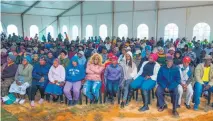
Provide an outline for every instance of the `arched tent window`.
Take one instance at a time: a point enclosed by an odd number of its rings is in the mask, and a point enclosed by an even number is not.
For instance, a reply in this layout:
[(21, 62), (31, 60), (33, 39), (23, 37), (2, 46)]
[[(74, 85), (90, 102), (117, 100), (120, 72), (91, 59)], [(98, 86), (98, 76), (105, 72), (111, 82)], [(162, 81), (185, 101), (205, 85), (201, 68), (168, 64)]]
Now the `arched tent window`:
[(121, 24), (120, 26), (119, 24), (118, 31), (118, 37), (122, 38), (123, 37), (127, 38), (128, 34), (128, 29), (127, 25), (123, 24)]
[(72, 40), (76, 40), (77, 36), (79, 36), (78, 33), (78, 28), (75, 24), (72, 28)]
[(88, 39), (88, 38), (93, 36), (93, 27), (91, 25), (87, 25), (86, 28), (86, 39)]
[(47, 27), (46, 30), (46, 38), (48, 34), (50, 32), (52, 38), (54, 38), (54, 29), (52, 25), (51, 25)]
[(0, 33), (4, 32), (3, 31), (2, 23), (0, 21)]
[(16, 36), (17, 34), (18, 36), (18, 30), (16, 26), (11, 24), (12, 25), (8, 25), (7, 27), (7, 31), (8, 35), (11, 34), (11, 36), (14, 32)]
[(35, 25), (31, 25), (30, 28), (30, 37), (34, 37), (36, 33), (37, 35), (39, 32), (39, 30), (37, 26)]
[(167, 39), (171, 39), (171, 37), (174, 41), (175, 40), (178, 38), (178, 26), (176, 24), (172, 23), (168, 24), (165, 26), (164, 37), (165, 42)]
[(144, 39), (145, 36), (148, 40), (149, 29), (147, 25), (145, 24), (140, 24), (137, 29), (137, 38)]
[(68, 35), (68, 29), (66, 25), (63, 25), (62, 29), (62, 33), (63, 35), (65, 31)]
[(205, 39), (210, 40), (210, 26), (206, 23), (199, 23), (195, 25), (193, 29), (193, 37), (196, 36), (196, 40), (201, 40), (201, 41)]
[(99, 29), (99, 35), (104, 41), (106, 39), (107, 35), (107, 26), (104, 24), (102, 24)]

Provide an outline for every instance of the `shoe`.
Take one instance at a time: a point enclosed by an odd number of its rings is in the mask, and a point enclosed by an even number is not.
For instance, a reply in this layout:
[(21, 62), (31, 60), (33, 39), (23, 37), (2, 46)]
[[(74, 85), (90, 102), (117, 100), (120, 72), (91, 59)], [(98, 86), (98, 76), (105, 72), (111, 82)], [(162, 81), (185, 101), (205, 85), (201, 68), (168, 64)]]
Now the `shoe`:
[(19, 101), (19, 104), (22, 104), (20, 105), (24, 104), (25, 100), (26, 99), (22, 99)]
[(43, 103), (44, 99), (41, 98), (38, 103), (41, 104)]
[(174, 117), (179, 117), (179, 113), (175, 110), (173, 110), (172, 113)]
[(145, 90), (143, 92), (143, 96), (144, 100), (143, 98), (144, 103), (143, 101), (144, 105), (144, 106), (139, 109), (138, 111), (143, 112), (150, 109), (149, 108), (148, 106), (149, 104), (149, 92)]
[(120, 105), (121, 108), (124, 108), (124, 102), (122, 101)]
[(148, 106), (144, 106), (142, 107), (137, 111), (141, 112), (143, 112), (150, 109), (149, 108)]
[(35, 107), (35, 105), (34, 101), (31, 101), (30, 105), (32, 106), (30, 107)]
[(73, 101), (71, 100), (68, 101), (68, 106), (72, 106), (73, 105)]
[(191, 106), (186, 104), (185, 102), (185, 105), (187, 109), (191, 109)]
[(19, 103), (20, 99), (21, 98), (16, 98), (16, 99), (15, 103)]
[(164, 109), (167, 109), (167, 105), (166, 104), (163, 106), (158, 108), (159, 113), (160, 112), (164, 111)]
[(194, 105), (194, 110), (197, 111), (198, 111), (198, 105)]
[(177, 108), (180, 108), (182, 106), (178, 105), (177, 104)]
[(74, 106), (78, 104), (78, 100), (74, 100), (72, 105)]

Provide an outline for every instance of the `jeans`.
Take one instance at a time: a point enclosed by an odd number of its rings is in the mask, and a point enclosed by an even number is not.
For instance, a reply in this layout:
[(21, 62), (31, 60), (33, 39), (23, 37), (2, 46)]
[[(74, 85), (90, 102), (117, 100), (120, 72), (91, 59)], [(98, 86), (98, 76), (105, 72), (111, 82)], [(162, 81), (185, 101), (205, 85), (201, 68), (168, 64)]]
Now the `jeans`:
[[(165, 92), (164, 88), (162, 88), (159, 84), (156, 90), (157, 101), (159, 105), (159, 107), (163, 107), (165, 105), (165, 101), (164, 96)], [(178, 102), (179, 95), (178, 92), (178, 87), (174, 88), (173, 90), (169, 90), (169, 92), (171, 96), (172, 100), (171, 98), (173, 106), (173, 110), (176, 110)]]
[(134, 89), (139, 89), (148, 91), (154, 88), (156, 84), (156, 81), (152, 80), (151, 78), (147, 80), (145, 80), (145, 78), (141, 76), (138, 77), (130, 83), (130, 87)]
[(129, 80), (125, 80), (124, 83), (124, 91), (123, 100), (127, 100), (128, 92), (129, 94), (129, 86), (132, 81), (130, 78)]
[(200, 97), (203, 91), (207, 91), (211, 90), (209, 91), (213, 92), (213, 86), (209, 88), (209, 90), (203, 90), (204, 88), (208, 83), (209, 82), (202, 84), (200, 82), (196, 82), (194, 86), (194, 102), (196, 106), (199, 106), (200, 102)]
[(99, 98), (99, 93), (101, 85), (101, 81), (97, 81), (87, 80), (84, 85), (83, 87), (83, 91), (84, 95), (85, 95), (91, 100), (95, 99), (96, 100), (100, 99)]
[(106, 83), (107, 91), (107, 92), (110, 96), (111, 97), (115, 96), (118, 91), (119, 85), (119, 80), (107, 80), (107, 85)]

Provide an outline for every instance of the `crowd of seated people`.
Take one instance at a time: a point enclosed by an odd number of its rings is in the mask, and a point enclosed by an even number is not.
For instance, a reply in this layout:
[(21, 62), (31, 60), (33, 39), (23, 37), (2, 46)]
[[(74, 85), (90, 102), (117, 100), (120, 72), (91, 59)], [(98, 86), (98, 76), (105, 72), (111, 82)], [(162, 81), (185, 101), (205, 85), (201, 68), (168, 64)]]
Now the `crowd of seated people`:
[(56, 103), (59, 99), (61, 103), (65, 103), (67, 98), (67, 105), (72, 106), (78, 104), (82, 92), (89, 100), (92, 105), (98, 103), (100, 93), (106, 92), (108, 101), (113, 104), (118, 91), (122, 91), (121, 100), (121, 108), (128, 106), (135, 90), (142, 90), (143, 106), (138, 109), (142, 112), (149, 109), (149, 94), (151, 90), (155, 90), (157, 101), (158, 111), (162, 111), (168, 107), (164, 98), (165, 93), (170, 93), (173, 108), (171, 113), (175, 116), (178, 116), (177, 108), (182, 107), (182, 97), (184, 92), (186, 92), (184, 105), (187, 109), (191, 108), (191, 103), (194, 103), (193, 107), (194, 111), (199, 109), (201, 95), (208, 96), (213, 90), (213, 43), (203, 40), (196, 40), (195, 36), (191, 41), (185, 38), (173, 40), (173, 39), (164, 41), (162, 37), (157, 41), (152, 37), (150, 40), (142, 39), (112, 37), (112, 38), (107, 37), (104, 41), (99, 37), (90, 37), (87, 41), (84, 39), (80, 40), (78, 36), (76, 40), (69, 40), (67, 33), (64, 41), (60, 33), (55, 41), (49, 33), (47, 39), (44, 35), (40, 41), (37, 34), (32, 38), (25, 37), (25, 39), (14, 34), (10, 35), (7, 39), (6, 35), (2, 35), (1, 44), (1, 98), (3, 102), (7, 101), (11, 94), (15, 97), (14, 103), (25, 104), (27, 95), (32, 107), (36, 107), (35, 97), (38, 89), (41, 97), (37, 104), (42, 104), (45, 100), (45, 96), (47, 102), (52, 101)]

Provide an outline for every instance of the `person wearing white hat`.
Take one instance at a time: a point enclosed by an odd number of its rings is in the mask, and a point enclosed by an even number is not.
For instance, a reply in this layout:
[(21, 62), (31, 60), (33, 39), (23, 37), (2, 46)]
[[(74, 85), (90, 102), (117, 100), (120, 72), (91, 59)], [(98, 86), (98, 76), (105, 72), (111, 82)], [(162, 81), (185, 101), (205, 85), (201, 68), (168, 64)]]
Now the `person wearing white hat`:
[(128, 104), (127, 99), (129, 88), (129, 86), (133, 79), (137, 74), (137, 69), (136, 65), (133, 61), (133, 57), (131, 52), (129, 51), (125, 54), (126, 60), (127, 61), (123, 61), (119, 64), (123, 67), (124, 76), (124, 80), (120, 87), (120, 90), (121, 88), (124, 92), (124, 96), (123, 94), (121, 106), (123, 109), (124, 105), (127, 105)]
[(125, 63), (126, 58), (125, 55), (127, 52), (127, 48), (122, 48), (122, 53), (119, 57), (118, 59), (118, 63), (121, 63), (123, 60)]
[(196, 82), (194, 86), (194, 110), (198, 110), (200, 102), (200, 97), (204, 90), (205, 93), (205, 91), (209, 91), (213, 92), (213, 64), (211, 63), (212, 61), (212, 57), (210, 55), (206, 55), (204, 58), (204, 63), (202, 63), (198, 64), (195, 70), (195, 76)]
[(142, 64), (143, 59), (142, 61), (141, 50), (136, 50), (135, 55), (136, 53), (136, 57), (134, 59), (135, 64), (136, 64), (137, 70), (138, 72)]

